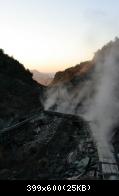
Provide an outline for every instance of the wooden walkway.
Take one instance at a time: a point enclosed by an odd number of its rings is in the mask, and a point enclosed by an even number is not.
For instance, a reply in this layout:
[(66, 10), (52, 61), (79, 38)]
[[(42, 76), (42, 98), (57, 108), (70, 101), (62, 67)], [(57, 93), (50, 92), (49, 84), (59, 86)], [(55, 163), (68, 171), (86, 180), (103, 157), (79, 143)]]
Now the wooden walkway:
[(100, 147), (98, 147), (99, 164), (99, 169), (103, 179), (111, 179), (112, 175), (114, 177), (115, 175), (115, 178), (119, 179), (119, 170), (115, 155), (114, 150), (112, 152), (108, 150), (110, 149), (104, 149), (108, 147), (102, 146)]

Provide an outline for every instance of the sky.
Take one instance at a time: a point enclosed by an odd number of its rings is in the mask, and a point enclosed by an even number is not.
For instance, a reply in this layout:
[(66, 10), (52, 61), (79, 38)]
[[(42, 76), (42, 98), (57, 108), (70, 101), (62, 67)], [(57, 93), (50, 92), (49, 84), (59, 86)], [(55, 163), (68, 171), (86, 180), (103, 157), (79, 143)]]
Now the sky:
[(81, 61), (90, 60), (93, 56), (95, 52), (105, 44), (119, 35), (119, 1), (115, 0), (4, 0), (0, 0), (0, 47), (8, 54), (21, 62), (27, 68), (32, 69), (36, 69), (42, 72), (53, 72), (60, 71), (80, 63)]

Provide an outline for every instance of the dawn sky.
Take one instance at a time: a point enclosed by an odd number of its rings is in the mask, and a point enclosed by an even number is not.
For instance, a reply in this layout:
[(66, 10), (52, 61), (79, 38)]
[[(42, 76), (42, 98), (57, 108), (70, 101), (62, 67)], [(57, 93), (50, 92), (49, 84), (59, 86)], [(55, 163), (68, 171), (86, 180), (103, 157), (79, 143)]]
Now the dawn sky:
[(37, 69), (42, 72), (53, 72), (61, 70), (74, 65), (82, 61), (87, 60), (92, 58), (95, 51), (101, 47), (106, 43), (111, 40), (112, 40), (117, 36), (119, 36), (119, 1), (115, 0), (0, 0), (0, 48), (4, 49), (5, 53), (11, 55), (25, 65), (28, 69)]

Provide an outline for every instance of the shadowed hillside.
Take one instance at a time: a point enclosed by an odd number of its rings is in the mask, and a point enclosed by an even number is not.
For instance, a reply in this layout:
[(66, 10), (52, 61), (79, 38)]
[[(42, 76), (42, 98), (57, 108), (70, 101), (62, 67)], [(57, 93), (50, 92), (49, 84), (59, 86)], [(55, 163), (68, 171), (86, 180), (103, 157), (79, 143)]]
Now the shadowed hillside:
[(38, 84), (37, 82), (32, 79), (32, 74), (30, 71), (25, 69), (24, 66), (12, 57), (10, 57), (6, 54), (4, 54), (4, 52), (1, 48), (0, 53), (0, 126), (1, 128), (7, 125), (8, 124), (4, 124), (4, 122), (8, 123), (14, 119), (21, 118), (26, 114), (27, 114), (38, 108), (42, 108), (40, 101), (40, 94), (41, 96), (43, 90), (43, 86)]

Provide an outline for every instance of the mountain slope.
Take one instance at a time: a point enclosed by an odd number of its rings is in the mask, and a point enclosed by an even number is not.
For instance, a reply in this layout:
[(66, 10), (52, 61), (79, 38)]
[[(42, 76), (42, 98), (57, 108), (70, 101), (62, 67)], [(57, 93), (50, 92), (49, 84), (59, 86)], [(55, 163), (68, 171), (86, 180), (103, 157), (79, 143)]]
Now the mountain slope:
[(93, 65), (94, 65), (92, 61), (85, 61), (87, 62), (83, 62), (73, 67), (69, 68), (64, 71), (60, 72), (57, 72), (55, 76), (53, 82), (52, 80), (51, 86), (53, 85), (64, 84), (71, 81), (71, 80), (75, 78), (75, 77), (80, 78), (84, 76), (92, 69)]
[[(118, 64), (119, 58), (118, 50), (119, 46), (119, 39), (117, 39), (113, 42), (110, 42), (103, 47), (95, 53), (94, 57), (91, 61), (80, 63), (80, 64), (65, 70), (61, 72), (57, 72), (55, 76), (53, 81), (49, 87), (46, 94), (46, 101), (44, 105), (46, 109), (51, 109), (56, 110), (60, 112), (71, 113), (75, 114), (79, 111), (80, 112), (85, 109), (88, 105), (92, 104), (93, 97), (97, 94), (96, 93), (101, 81), (100, 81), (103, 75), (105, 75), (102, 73), (105, 72), (108, 74), (108, 68), (104, 71), (105, 63), (108, 65), (106, 67), (111, 64), (110, 68), (114, 73), (113, 68), (113, 64)], [(104, 86), (106, 77), (104, 76)], [(112, 53), (114, 53), (112, 58)], [(114, 62), (111, 61), (113, 60)]]
[[(91, 85), (91, 79), (95, 65), (94, 61), (85, 61), (87, 62), (80, 63), (80, 64), (65, 70), (66, 71), (61, 72), (57, 72), (54, 78), (54, 79), (45, 93), (46, 100), (44, 106), (46, 110), (49, 109), (58, 110), (56, 111), (67, 113), (77, 113), (78, 107), (82, 106), (81, 105), (81, 102), (87, 98), (87, 95), (88, 94), (88, 96), (91, 96), (94, 91), (93, 86), (92, 89), (87, 87), (90, 87)], [(86, 95), (84, 92), (83, 94), (81, 93), (84, 91), (88, 91), (88, 92)], [(84, 96), (81, 96), (79, 95), (81, 94)]]
[(42, 106), (40, 100), (40, 95), (42, 94), (43, 90), (43, 86), (38, 84), (37, 82), (32, 79), (32, 73), (30, 73), (30, 71), (25, 69), (23, 65), (13, 58), (8, 56), (9, 55), (4, 54), (3, 50), (0, 50), (0, 126), (2, 127), (7, 125), (3, 123), (5, 122), (7, 123), (7, 122), (16, 118), (21, 118), (32, 111), (37, 108), (41, 108)]
[(39, 83), (43, 85), (48, 86), (52, 81), (54, 77), (54, 73), (42, 73), (36, 70), (31, 70), (31, 71), (33, 74), (33, 79), (37, 81)]

